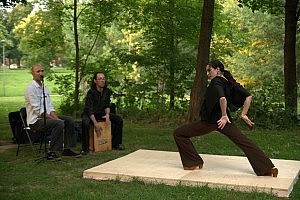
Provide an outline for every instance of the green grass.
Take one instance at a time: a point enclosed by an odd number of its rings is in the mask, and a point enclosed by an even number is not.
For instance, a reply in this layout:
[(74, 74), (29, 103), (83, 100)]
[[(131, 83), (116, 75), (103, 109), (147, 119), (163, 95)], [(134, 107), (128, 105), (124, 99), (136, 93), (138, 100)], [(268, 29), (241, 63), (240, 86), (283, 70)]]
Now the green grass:
[[(8, 97), (23, 96), (24, 94), (25, 89), (28, 83), (32, 82), (32, 76), (29, 69), (16, 69), (12, 70), (8, 69), (5, 70), (1, 69), (0, 72), (0, 97)], [(48, 87), (49, 87), (51, 94), (56, 94), (52, 91), (54, 91), (55, 86), (54, 82), (50, 81), (47, 80), (47, 72), (45, 75), (45, 82)], [(52, 72), (59, 73), (67, 73), (68, 71), (64, 69), (60, 68), (59, 68), (52, 69)]]
[[(77, 159), (66, 159), (62, 162), (42, 162), (37, 166), (33, 160), (32, 150), (28, 146), (21, 147), (20, 155), (15, 157), (16, 149), (9, 149), (0, 153), (0, 199), (129, 199), (183, 199), (226, 199), (230, 200), (235, 199), (280, 199), (271, 195), (257, 192), (245, 193), (202, 187), (173, 186), (149, 184), (144, 183), (140, 180), (136, 180), (126, 183), (118, 181), (103, 181), (87, 180), (82, 178), (83, 171), (90, 168), (128, 154), (139, 149), (146, 149), (168, 151), (178, 151), (172, 137), (172, 133), (175, 127), (165, 127), (155, 124), (142, 124), (129, 122), (129, 120), (125, 120), (124, 133), (124, 143), (126, 147), (126, 151), (112, 151), (97, 153), (93, 153), (87, 156)], [(272, 158), (296, 160), (300, 160), (299, 148), (300, 142), (299, 129), (292, 131), (267, 131), (261, 130), (245, 131), (245, 134), (253, 140)], [(201, 153), (231, 155), (243, 155), (243, 153), (224, 136), (215, 132), (200, 138), (194, 138), (193, 141), (200, 154)], [(6, 109), (0, 108), (1, 113), (17, 109), (20, 104), (20, 98), (8, 98), (0, 97), (1, 105), (6, 105)], [(0, 140), (6, 139), (11, 137), (11, 132), (8, 124), (2, 124), (3, 117), (1, 120), (1, 133)], [(294, 187), (294, 189), (290, 199), (300, 199), (300, 185), (299, 180)], [(76, 150), (80, 150), (80, 143), (78, 143)]]
[(6, 96), (20, 96), (24, 95), (24, 91), (27, 83), (28, 84), (32, 79), (32, 77), (29, 71), (30, 70), (15, 70), (5, 69), (7, 70), (1, 69), (0, 72), (1, 72), (0, 77), (1, 77), (0, 82), (0, 95), (1, 97)]
[[(83, 179), (83, 171), (90, 168), (120, 157), (126, 155), (139, 149), (146, 149), (166, 151), (178, 151), (171, 134), (176, 127), (172, 125), (166, 126), (163, 124), (144, 124), (125, 119), (124, 126), (124, 134), (123, 139), (126, 151), (112, 151), (97, 153), (93, 153), (87, 156), (77, 159), (64, 159), (63, 162), (43, 162), (38, 165), (34, 162), (31, 149), (27, 146), (21, 148), (19, 156), (15, 157), (16, 149), (8, 149), (0, 153), (0, 199), (71, 199), (106, 199), (126, 199), (130, 200), (141, 199), (160, 199), (180, 199), (184, 200), (189, 199), (226, 199), (230, 200), (249, 199), (280, 199), (268, 194), (255, 192), (249, 193), (245, 193), (205, 187), (169, 186), (160, 184), (150, 184), (137, 180), (126, 183), (118, 181), (99, 181)], [(244, 133), (250, 138), (268, 154), (272, 158), (294, 160), (300, 160), (300, 127), (294, 130), (284, 131), (254, 130), (245, 130)], [(230, 141), (224, 136), (215, 132), (200, 138), (193, 138), (193, 142), (200, 153), (223, 155), (243, 155), (243, 153)], [(19, 110), (24, 104), (23, 89), (14, 89), (10, 88), (7, 92), (10, 90), (15, 90), (10, 97), (0, 97), (0, 140), (10, 140), (12, 136), (7, 117), (9, 112)], [(294, 186), (290, 199), (300, 199), (300, 180)], [(60, 97), (58, 96), (53, 98), (55, 106), (59, 104)], [(27, 83), (20, 81), (18, 87), (25, 88)], [(78, 143), (76, 150), (80, 150), (80, 143)], [(27, 74), (23, 70), (24, 76)], [(19, 74), (17, 77), (22, 78)]]
[[(83, 171), (90, 168), (125, 155), (139, 149), (147, 149), (167, 151), (177, 151), (172, 135), (174, 127), (164, 128), (160, 128), (154, 125), (145, 125), (133, 124), (125, 121), (124, 134), (124, 143), (127, 147), (125, 151), (112, 151), (97, 153), (93, 153), (87, 156), (77, 159), (66, 159), (62, 162), (43, 162), (36, 166), (33, 160), (31, 149), (27, 147), (22, 148), (18, 157), (15, 156), (16, 149), (10, 149), (0, 154), (0, 158), (1, 162), (0, 167), (1, 172), (0, 187), (0, 199), (126, 199), (130, 200), (135, 199), (209, 199), (280, 199), (271, 195), (255, 192), (249, 193), (245, 193), (230, 191), (219, 189), (211, 189), (206, 187), (168, 186), (160, 184), (147, 184), (137, 180), (127, 183), (117, 181), (103, 181), (87, 180), (82, 178)], [(286, 132), (280, 132), (246, 131), (247, 136), (251, 138), (274, 158), (291, 159), (299, 160), (299, 136), (294, 132), (290, 133)], [(194, 139), (194, 144), (200, 153), (221, 154), (228, 155), (242, 155), (242, 152), (226, 138), (220, 134), (214, 132), (203, 137)], [(299, 199), (300, 195), (300, 184), (299, 180), (294, 189), (290, 199)], [(80, 145), (78, 142), (78, 151)]]

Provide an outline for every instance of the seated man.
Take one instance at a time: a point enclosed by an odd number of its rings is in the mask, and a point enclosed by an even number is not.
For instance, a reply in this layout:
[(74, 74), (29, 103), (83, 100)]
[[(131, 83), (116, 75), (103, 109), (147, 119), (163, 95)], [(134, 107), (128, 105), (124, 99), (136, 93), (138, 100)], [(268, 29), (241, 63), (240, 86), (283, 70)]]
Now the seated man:
[[(49, 150), (46, 155), (48, 160), (58, 160), (60, 159), (56, 152), (62, 151), (62, 156), (75, 157), (80, 157), (80, 154), (73, 152), (70, 148), (76, 146), (76, 137), (74, 129), (74, 122), (72, 118), (68, 116), (57, 116), (53, 107), (52, 102), (50, 98), (50, 93), (48, 88), (43, 84), (44, 70), (41, 65), (36, 64), (31, 68), (31, 72), (34, 80), (30, 83), (28, 85), (25, 92), (25, 103), (27, 115), (27, 122), (31, 129), (36, 130), (40, 132), (44, 131), (47, 133), (51, 133), (51, 139), (50, 146)], [(46, 110), (44, 110), (44, 98), (45, 102)], [(44, 123), (44, 116), (46, 119), (46, 123)]]
[(91, 88), (88, 92), (86, 97), (84, 109), (82, 117), (82, 150), (81, 154), (84, 155), (88, 153), (89, 149), (89, 136), (90, 124), (94, 125), (97, 134), (101, 134), (100, 126), (96, 122), (103, 120), (107, 123), (112, 123), (112, 149), (123, 150), (124, 148), (122, 144), (123, 121), (121, 117), (115, 114), (110, 112), (110, 101), (111, 89), (107, 88), (107, 84), (104, 73), (100, 72), (96, 72), (93, 77), (91, 84)]

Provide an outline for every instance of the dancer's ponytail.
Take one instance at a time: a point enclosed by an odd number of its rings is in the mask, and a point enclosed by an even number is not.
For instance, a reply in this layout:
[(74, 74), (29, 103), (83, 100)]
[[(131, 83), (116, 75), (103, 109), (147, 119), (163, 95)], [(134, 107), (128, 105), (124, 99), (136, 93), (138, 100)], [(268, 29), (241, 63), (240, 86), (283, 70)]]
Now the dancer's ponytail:
[(215, 69), (219, 68), (220, 70), (223, 74), (226, 79), (230, 82), (235, 83), (236, 81), (233, 77), (231, 73), (230, 72), (230, 71), (224, 69), (224, 66), (222, 62), (218, 60), (215, 60), (211, 61), (207, 64), (211, 67)]
[(225, 70), (223, 72), (224, 77), (230, 82), (235, 83), (236, 81), (233, 77), (231, 73), (229, 72), (231, 71)]

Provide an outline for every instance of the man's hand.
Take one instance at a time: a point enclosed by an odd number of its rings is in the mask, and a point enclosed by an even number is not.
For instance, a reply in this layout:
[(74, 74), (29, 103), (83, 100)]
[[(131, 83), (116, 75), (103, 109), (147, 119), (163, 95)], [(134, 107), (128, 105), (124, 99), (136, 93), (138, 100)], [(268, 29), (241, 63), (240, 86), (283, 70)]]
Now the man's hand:
[(95, 125), (94, 123), (94, 128), (96, 133), (99, 138), (101, 134), (101, 128), (98, 124), (97, 122)]
[(108, 124), (110, 124), (111, 123), (109, 114), (107, 114), (101, 118), (105, 118), (105, 122)]

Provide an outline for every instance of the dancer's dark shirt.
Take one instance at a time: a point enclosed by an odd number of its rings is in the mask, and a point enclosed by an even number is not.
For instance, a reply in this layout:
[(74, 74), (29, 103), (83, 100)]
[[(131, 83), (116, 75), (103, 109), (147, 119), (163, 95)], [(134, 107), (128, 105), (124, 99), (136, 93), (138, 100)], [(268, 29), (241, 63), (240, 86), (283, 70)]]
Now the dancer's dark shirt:
[(110, 100), (111, 90), (105, 87), (102, 93), (94, 89), (90, 89), (87, 94), (85, 102), (84, 110), (83, 114), (88, 114), (86, 115), (91, 116), (93, 113), (97, 120), (99, 120), (103, 118), (101, 117), (105, 115), (105, 109), (110, 107)]
[(211, 80), (211, 81), (208, 87), (204, 96), (204, 100), (201, 109), (201, 113), (200, 113), (202, 121), (206, 121), (213, 124), (216, 124), (219, 119), (220, 119), (222, 115), (219, 100), (222, 97), (226, 97), (225, 90), (225, 85), (226, 87), (225, 81), (227, 80), (218, 78), (220, 77), (216, 77)]
[[(231, 103), (230, 92), (230, 84), (225, 78), (217, 76), (217, 77), (213, 78), (207, 88), (206, 93), (204, 97), (204, 101), (202, 105), (200, 114), (201, 118), (202, 121), (206, 121), (209, 123), (216, 124), (219, 119), (221, 118), (222, 114), (220, 106), (219, 100), (221, 97), (225, 97), (227, 101), (227, 109), (226, 111), (228, 116), (231, 121), (232, 119), (228, 107)], [(246, 97), (250, 95), (243, 87), (239, 87), (241, 88), (238, 88), (239, 92), (239, 95), (243, 96), (243, 98), (238, 98), (241, 102), (239, 103), (243, 104)]]

